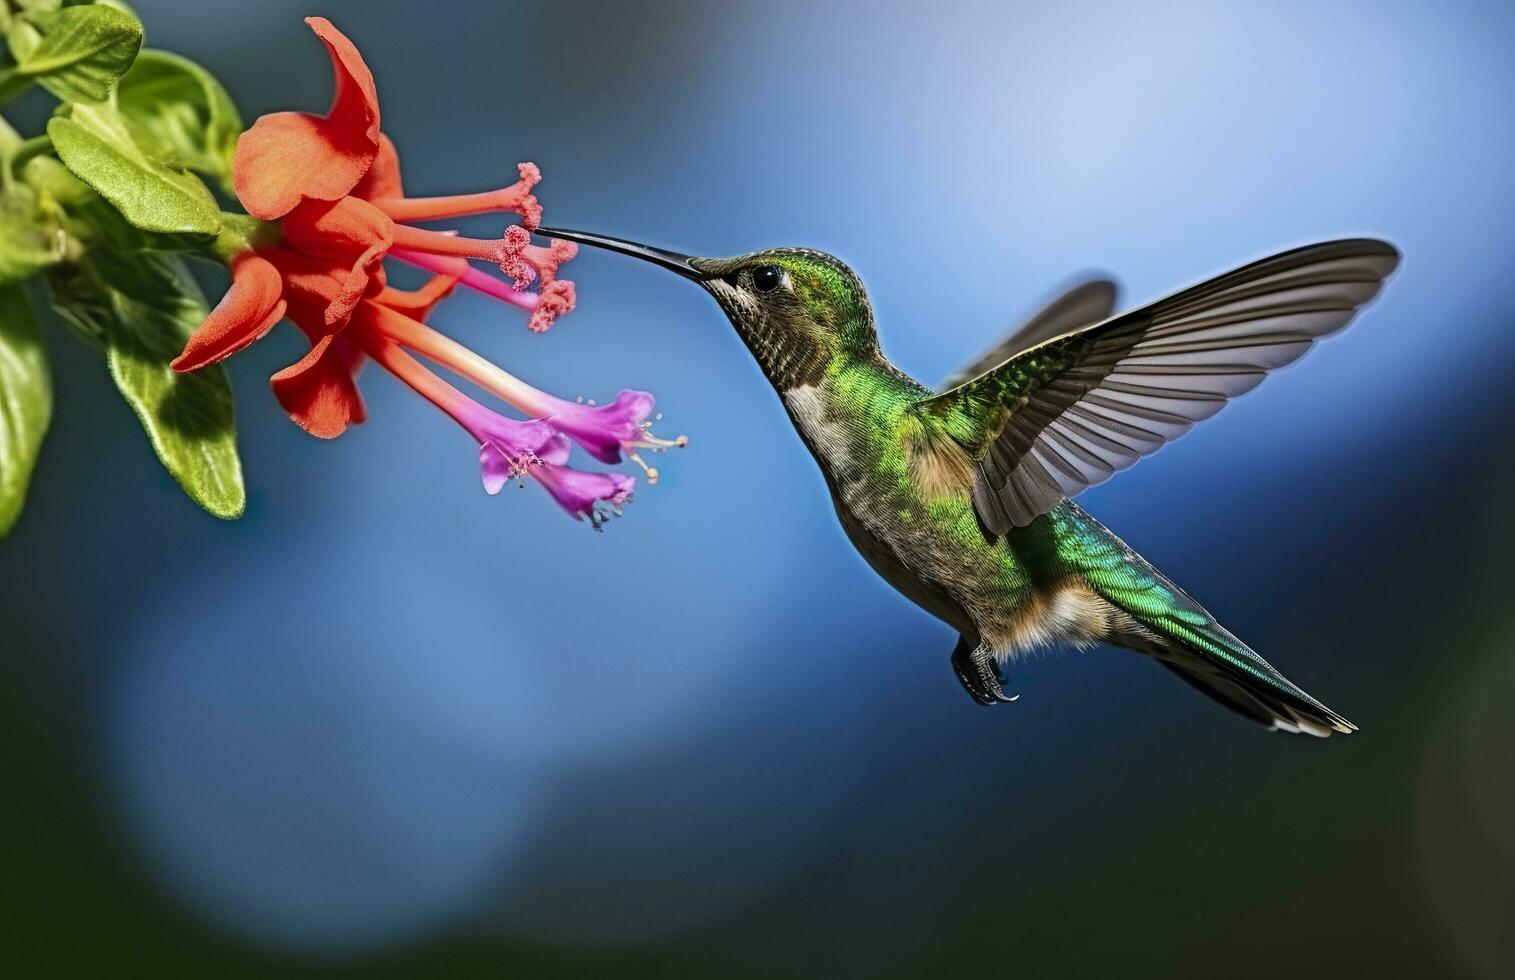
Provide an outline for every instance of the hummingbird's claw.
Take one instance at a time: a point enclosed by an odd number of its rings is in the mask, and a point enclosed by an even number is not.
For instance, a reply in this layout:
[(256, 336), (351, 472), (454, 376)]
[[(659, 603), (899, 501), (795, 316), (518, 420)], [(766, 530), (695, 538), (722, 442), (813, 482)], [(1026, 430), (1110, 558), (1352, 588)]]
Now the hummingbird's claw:
[(986, 706), (1018, 700), (1019, 695), (1006, 695), (1002, 688), (1004, 677), (992, 650), (984, 644), (970, 647), (966, 640), (960, 640), (952, 656), (952, 665), (961, 684), (977, 704)]

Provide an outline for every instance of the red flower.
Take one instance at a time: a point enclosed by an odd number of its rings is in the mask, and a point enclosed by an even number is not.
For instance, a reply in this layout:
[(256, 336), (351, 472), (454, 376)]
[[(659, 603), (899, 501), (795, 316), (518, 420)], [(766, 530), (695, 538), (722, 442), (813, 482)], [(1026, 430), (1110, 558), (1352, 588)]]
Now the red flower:
[(175, 371), (189, 371), (220, 360), (261, 338), (286, 314), (286, 302), (281, 298), (282, 286), (280, 272), (268, 261), (252, 252), (244, 252), (233, 259), (231, 265), (232, 285), (219, 303), (188, 341), (184, 350), (171, 364)]
[(380, 143), (380, 117), (374, 79), (354, 45), (325, 18), (311, 17), (305, 21), (328, 48), (335, 78), (332, 105), (324, 118), (294, 111), (263, 115), (238, 141), (233, 164), (233, 182), (238, 197), (250, 215), (265, 220), (281, 218), (305, 199), (335, 201), (350, 193), (372, 166)]
[[(293, 420), (315, 436), (334, 438), (367, 415), (355, 378), (367, 355), (449, 413), (479, 441), (487, 488), (496, 492), (509, 474), (538, 476), (569, 512), (600, 524), (603, 514), (586, 488), (605, 488), (604, 504), (617, 509), (630, 495), (630, 479), (575, 479), (563, 465), (569, 436), (609, 463), (637, 447), (660, 449), (674, 444), (645, 432), (653, 400), (644, 393), (622, 393), (638, 411), (604, 418), (532, 389), (423, 325), (431, 310), (460, 284), (530, 312), (529, 328), (540, 333), (576, 302), (572, 282), (556, 278), (560, 266), (575, 255), (576, 245), (558, 240), (541, 247), (530, 242), (543, 211), (532, 190), (542, 177), (535, 164), (521, 163), (516, 181), (494, 191), (443, 197), (406, 197), (395, 146), (382, 132), (373, 77), (353, 44), (323, 17), (306, 20), (329, 50), (336, 88), (326, 116), (287, 112), (263, 116), (240, 138), (232, 166), (235, 191), (248, 213), (266, 223), (231, 260), (232, 286), (172, 365), (185, 372), (217, 361), (257, 340), (286, 314), (312, 344), (308, 355), (272, 377), (273, 392)], [(518, 423), (488, 411), (439, 378), (402, 349), (407, 347), (442, 363), (527, 413), (547, 418)], [(522, 219), (496, 239), (477, 239), (416, 227), (410, 223), (489, 213), (515, 213)], [(387, 257), (430, 270), (434, 277), (417, 291), (389, 287), (384, 265)], [(471, 266), (470, 261), (489, 261), (513, 281), (507, 282)]]

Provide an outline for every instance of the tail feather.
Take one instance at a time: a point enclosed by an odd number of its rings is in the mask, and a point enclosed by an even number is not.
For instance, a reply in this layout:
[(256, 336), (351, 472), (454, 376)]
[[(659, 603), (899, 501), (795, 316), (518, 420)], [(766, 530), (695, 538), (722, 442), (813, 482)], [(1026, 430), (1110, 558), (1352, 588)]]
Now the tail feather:
[(1262, 690), (1221, 674), (1201, 663), (1184, 662), (1174, 659), (1161, 659), (1161, 663), (1188, 684), (1229, 708), (1273, 730), (1327, 737), (1334, 732), (1349, 733), (1357, 730), (1355, 726), (1296, 687), (1297, 694), (1309, 704), (1304, 706), (1297, 698), (1291, 703), (1269, 691)]
[(1119, 611), (1110, 641), (1153, 656), (1187, 683), (1235, 711), (1273, 729), (1326, 737), (1334, 732), (1351, 733), (1356, 727), (1294, 684), (1222, 626), (1206, 610), (1074, 503), (1066, 502), (1051, 514), (1057, 524), (1060, 558), (1099, 595)]

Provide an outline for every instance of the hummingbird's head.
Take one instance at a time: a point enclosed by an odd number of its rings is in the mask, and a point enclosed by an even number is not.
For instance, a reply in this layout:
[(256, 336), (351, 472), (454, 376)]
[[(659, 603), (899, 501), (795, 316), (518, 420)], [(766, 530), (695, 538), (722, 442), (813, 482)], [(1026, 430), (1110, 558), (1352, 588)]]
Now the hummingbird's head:
[(823, 252), (800, 248), (776, 248), (728, 258), (697, 258), (599, 235), (542, 228), (543, 235), (610, 249), (650, 261), (700, 284), (716, 300), (775, 387), (781, 391), (817, 382), (836, 358), (870, 359), (880, 355), (868, 297), (858, 276), (843, 261)]

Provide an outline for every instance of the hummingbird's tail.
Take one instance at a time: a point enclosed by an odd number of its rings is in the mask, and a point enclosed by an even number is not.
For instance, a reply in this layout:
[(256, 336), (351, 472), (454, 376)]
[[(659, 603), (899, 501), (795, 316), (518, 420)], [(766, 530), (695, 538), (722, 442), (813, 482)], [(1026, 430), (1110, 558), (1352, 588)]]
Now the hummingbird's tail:
[(1053, 511), (1062, 556), (1099, 596), (1119, 610), (1107, 640), (1154, 657), (1189, 684), (1228, 707), (1272, 729), (1320, 736), (1357, 731), (1355, 726), (1296, 686), (1216, 621), (1213, 616), (1093, 518), (1069, 501)]

